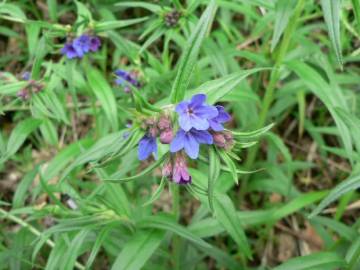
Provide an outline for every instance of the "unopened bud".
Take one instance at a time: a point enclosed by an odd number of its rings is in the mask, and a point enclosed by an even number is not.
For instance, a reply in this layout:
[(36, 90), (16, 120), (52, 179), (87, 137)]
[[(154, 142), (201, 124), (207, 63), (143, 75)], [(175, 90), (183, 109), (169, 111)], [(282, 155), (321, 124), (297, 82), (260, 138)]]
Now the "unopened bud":
[(226, 144), (226, 140), (224, 135), (221, 133), (216, 133), (218, 132), (214, 133), (213, 134), (213, 138), (214, 144), (218, 146), (219, 147), (224, 148)]
[(163, 144), (170, 144), (173, 138), (173, 131), (170, 129), (169, 129), (162, 131), (160, 134), (160, 142)]
[(172, 164), (170, 160), (166, 162), (163, 166), (162, 170), (162, 174), (165, 178), (166, 177), (170, 178), (172, 174)]
[(165, 130), (170, 128), (171, 126), (171, 119), (170, 121), (169, 117), (162, 115), (164, 116), (161, 116), (158, 122), (158, 126), (160, 130)]
[(30, 98), (30, 94), (28, 90), (27, 89), (24, 89), (20, 90), (17, 94), (18, 97), (23, 100), (28, 100)]
[(149, 134), (153, 137), (157, 137), (158, 133), (158, 131), (156, 127), (151, 127), (149, 130)]

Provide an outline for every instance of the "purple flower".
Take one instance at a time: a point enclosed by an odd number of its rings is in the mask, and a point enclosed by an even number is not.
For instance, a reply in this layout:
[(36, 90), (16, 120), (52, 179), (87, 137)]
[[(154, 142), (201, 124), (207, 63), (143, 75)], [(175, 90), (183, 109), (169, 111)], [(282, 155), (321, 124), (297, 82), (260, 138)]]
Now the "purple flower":
[(209, 123), (208, 119), (212, 119), (218, 115), (218, 112), (215, 106), (211, 106), (204, 104), (206, 98), (206, 94), (197, 94), (192, 97), (191, 101), (184, 101), (179, 103), (176, 107), (176, 111), (179, 115), (179, 125), (183, 130), (188, 131), (192, 128), (199, 130), (207, 130), (209, 127)]
[(72, 59), (78, 57), (79, 57), (77, 52), (72, 43), (66, 43), (62, 49), (61, 48), (61, 52), (64, 56), (65, 54), (68, 59)]
[(131, 72), (128, 72), (124, 70), (119, 69), (114, 72), (116, 74), (117, 78), (115, 81), (115, 82), (117, 85), (126, 86), (126, 82), (130, 83), (131, 84), (136, 87), (140, 87), (140, 84), (136, 77), (135, 73)]
[(89, 50), (93, 52), (99, 51), (97, 50), (100, 48), (101, 44), (101, 40), (96, 36), (92, 36), (91, 38), (90, 36), (89, 46)]
[(201, 131), (194, 129), (194, 128), (187, 132), (181, 129), (179, 130), (170, 145), (170, 151), (174, 153), (180, 151), (181, 149), (185, 149), (185, 151), (190, 158), (195, 159), (198, 157), (199, 151), (199, 145), (202, 144), (213, 144), (213, 138), (209, 132), (204, 130)]
[(73, 46), (75, 49), (79, 58), (83, 57), (84, 54), (89, 52), (90, 48), (90, 37), (87, 35), (81, 35), (80, 37), (76, 38), (73, 42)]
[(143, 160), (147, 159), (152, 153), (154, 153), (156, 157), (157, 153), (157, 147), (156, 138), (147, 134), (142, 137), (142, 138), (139, 142), (138, 152), (138, 156), (139, 160)]
[(215, 117), (211, 119), (209, 119), (209, 123), (212, 130), (216, 131), (220, 131), (224, 130), (224, 128), (222, 124), (228, 122), (231, 118), (230, 114), (229, 114), (225, 111), (223, 106), (217, 105), (216, 108), (218, 111), (218, 115)]

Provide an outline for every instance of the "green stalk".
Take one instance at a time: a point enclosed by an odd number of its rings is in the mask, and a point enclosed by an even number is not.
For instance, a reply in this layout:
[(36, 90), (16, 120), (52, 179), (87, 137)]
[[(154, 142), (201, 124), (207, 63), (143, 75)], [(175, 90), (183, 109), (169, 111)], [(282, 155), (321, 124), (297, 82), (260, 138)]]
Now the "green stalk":
[(358, 30), (359, 35), (360, 33), (360, 0), (352, 0), (352, 3), (355, 15), (357, 28)]
[[(285, 30), (279, 50), (275, 60), (275, 64), (270, 76), (270, 81), (266, 89), (262, 104), (258, 122), (256, 126), (256, 129), (263, 127), (266, 122), (268, 113), (271, 105), (274, 99), (274, 95), (277, 83), (280, 78), (280, 67), (282, 63), (288, 49), (291, 39), (291, 37), (296, 28), (297, 23), (302, 12), (306, 0), (299, 0), (296, 6), (293, 14)], [(245, 164), (246, 169), (249, 170), (252, 168), (253, 164), (256, 159), (259, 148), (258, 144), (250, 148)], [(245, 195), (248, 179), (246, 176), (242, 182), (240, 193), (240, 199)]]
[[(178, 222), (180, 215), (180, 200), (179, 196), (180, 192), (179, 191), (179, 187), (177, 184), (171, 183), (170, 186), (171, 191), (172, 195), (172, 202), (173, 214)], [(172, 245), (173, 249), (173, 264), (174, 268), (172, 268), (176, 270), (180, 269), (181, 259), (180, 248), (181, 250), (181, 240), (178, 236), (174, 235), (173, 237), (173, 241)]]
[[(1, 208), (0, 209), (0, 216), (4, 218), (4, 219), (8, 219), (18, 224), (24, 228), (28, 229), (29, 231), (38, 237), (41, 237), (42, 233), (39, 231), (34, 227), (28, 223), (17, 217), (6, 211)], [(55, 246), (55, 244), (52, 240), (48, 239), (47, 241), (46, 239), (46, 244), (52, 248), (56, 247)], [(80, 269), (81, 270), (85, 270), (85, 267), (81, 264), (77, 262), (75, 264), (76, 268)]]

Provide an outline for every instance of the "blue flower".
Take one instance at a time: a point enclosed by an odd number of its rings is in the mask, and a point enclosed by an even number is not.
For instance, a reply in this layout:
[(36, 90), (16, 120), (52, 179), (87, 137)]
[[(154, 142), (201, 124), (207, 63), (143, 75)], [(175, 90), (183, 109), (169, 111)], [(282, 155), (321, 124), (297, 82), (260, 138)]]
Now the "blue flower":
[(124, 70), (119, 69), (114, 72), (117, 77), (118, 78), (114, 82), (118, 85), (125, 86), (127, 82), (131, 84), (136, 87), (140, 87), (140, 83), (139, 82), (134, 74), (135, 73), (124, 71), (126, 70)]
[(27, 81), (30, 80), (31, 76), (31, 73), (28, 71), (27, 71), (23, 73), (21, 77), (22, 79)]
[(138, 156), (139, 160), (143, 160), (147, 159), (152, 153), (154, 153), (156, 157), (157, 153), (157, 145), (156, 138), (147, 134), (142, 137), (143, 138), (139, 141), (138, 152)]
[(179, 130), (170, 145), (170, 151), (174, 153), (180, 151), (181, 149), (185, 149), (185, 151), (190, 158), (195, 159), (198, 157), (199, 153), (199, 145), (202, 144), (213, 144), (213, 138), (209, 132), (204, 130), (200, 131), (193, 128), (191, 130), (187, 131), (187, 132), (181, 129)]
[(188, 131), (192, 128), (199, 130), (207, 130), (210, 126), (208, 120), (213, 118), (218, 115), (218, 111), (215, 106), (210, 106), (203, 103), (206, 101), (206, 94), (197, 94), (192, 97), (191, 101), (185, 101), (181, 102), (177, 105), (175, 109), (179, 116), (179, 125), (184, 131)]
[(76, 38), (73, 42), (73, 46), (75, 49), (79, 58), (83, 57), (84, 54), (89, 52), (90, 48), (90, 37), (87, 35), (81, 35), (80, 37)]
[(78, 57), (78, 54), (72, 43), (66, 43), (62, 49), (61, 48), (61, 53), (67, 57), (68, 59), (72, 59)]
[(220, 131), (224, 130), (224, 128), (222, 124), (228, 122), (231, 118), (230, 114), (229, 114), (225, 111), (223, 106), (217, 105), (216, 108), (218, 111), (218, 115), (215, 117), (211, 119), (209, 119), (209, 123), (212, 130), (216, 131)]

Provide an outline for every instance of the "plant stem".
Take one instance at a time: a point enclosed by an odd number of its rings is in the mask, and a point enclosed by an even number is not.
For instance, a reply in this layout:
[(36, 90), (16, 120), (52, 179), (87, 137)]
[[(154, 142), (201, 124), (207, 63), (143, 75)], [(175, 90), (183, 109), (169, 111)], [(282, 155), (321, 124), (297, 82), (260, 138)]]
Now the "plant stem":
[[(171, 191), (172, 195), (172, 202), (173, 214), (175, 217), (176, 221), (178, 221), (180, 217), (180, 209), (179, 186), (176, 184), (171, 183), (170, 186)], [(180, 269), (181, 258), (180, 251), (181, 239), (176, 235), (173, 236), (173, 241), (172, 245), (173, 249), (173, 265), (175, 270)]]
[[(21, 219), (15, 216), (1, 208), (0, 209), (0, 216), (1, 216), (6, 219), (8, 219), (18, 224), (24, 228), (26, 228), (32, 233), (38, 237), (41, 237), (42, 233), (34, 227), (28, 223)], [(46, 244), (52, 248), (56, 247), (55, 246), (55, 244), (52, 240), (48, 239), (46, 240)], [(84, 270), (85, 268), (83, 265), (77, 262), (75, 264), (76, 268), (81, 269), (79, 270)]]
[[(279, 50), (276, 56), (274, 68), (271, 73), (270, 77), (270, 81), (266, 89), (264, 97), (262, 103), (259, 119), (256, 126), (257, 129), (262, 127), (266, 122), (268, 113), (271, 105), (274, 99), (274, 94), (278, 80), (279, 80), (281, 75), (280, 68), (289, 46), (291, 39), (291, 37), (294, 32), (305, 3), (305, 0), (299, 0), (296, 6), (293, 14), (285, 30)], [(250, 149), (245, 163), (245, 166), (247, 170), (251, 169), (256, 159), (258, 153), (259, 147), (259, 143)], [(245, 177), (242, 182), (241, 186), (240, 195), (240, 199), (242, 199), (246, 191), (248, 181), (248, 177)]]

